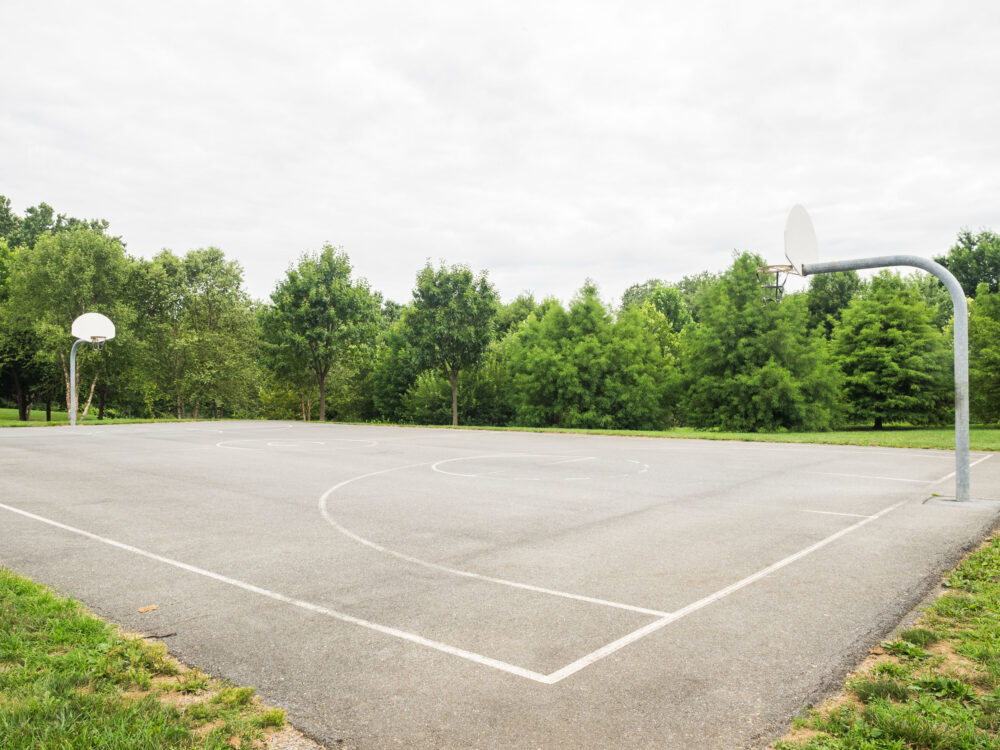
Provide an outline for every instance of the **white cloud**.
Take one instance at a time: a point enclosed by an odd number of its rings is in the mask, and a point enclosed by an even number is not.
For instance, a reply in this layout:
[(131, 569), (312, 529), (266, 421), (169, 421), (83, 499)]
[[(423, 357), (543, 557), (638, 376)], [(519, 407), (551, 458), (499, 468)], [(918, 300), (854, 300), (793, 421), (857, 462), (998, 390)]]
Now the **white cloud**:
[(826, 258), (888, 252), (941, 253), (961, 226), (1000, 228), (997, 74), (1000, 70), (1000, 6), (986, 1), (959, 3), (612, 3), (248, 4), (23, 3), (4, 10), (8, 33), (0, 57), (6, 75), (0, 81), (0, 188), (20, 209), (43, 200), (68, 214), (107, 217), (137, 255), (217, 244), (243, 264), (251, 293), (264, 298), (290, 261), (327, 241), (344, 246), (361, 274), (392, 298), (406, 300), (417, 268), (429, 257), (488, 269), (506, 298), (526, 289), (567, 298), (590, 275), (609, 297), (650, 276), (671, 278), (727, 265), (733, 248), (754, 249), (779, 262), (783, 216), (792, 203), (805, 202), (815, 218)]

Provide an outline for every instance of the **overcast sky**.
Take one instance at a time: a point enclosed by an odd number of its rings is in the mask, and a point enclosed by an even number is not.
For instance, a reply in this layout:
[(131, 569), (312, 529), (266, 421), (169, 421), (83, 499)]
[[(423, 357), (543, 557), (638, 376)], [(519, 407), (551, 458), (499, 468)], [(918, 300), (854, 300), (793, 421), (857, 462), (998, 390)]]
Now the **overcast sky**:
[(636, 281), (723, 269), (735, 249), (756, 251), (781, 263), (784, 217), (795, 202), (810, 209), (826, 260), (900, 251), (928, 255), (946, 252), (961, 227), (1000, 229), (1000, 2), (974, 2), (538, 2), (102, 2), (6, 2), (0, 13), (5, 30), (0, 58), (0, 187), (18, 213), (43, 200), (69, 216), (106, 218), (136, 256), (216, 245), (244, 266), (249, 293), (264, 299), (292, 261), (327, 242), (344, 247), (359, 274), (390, 298), (408, 301), (416, 270), (429, 258), (486, 270), (506, 300), (526, 290), (567, 299), (591, 276), (610, 300)]

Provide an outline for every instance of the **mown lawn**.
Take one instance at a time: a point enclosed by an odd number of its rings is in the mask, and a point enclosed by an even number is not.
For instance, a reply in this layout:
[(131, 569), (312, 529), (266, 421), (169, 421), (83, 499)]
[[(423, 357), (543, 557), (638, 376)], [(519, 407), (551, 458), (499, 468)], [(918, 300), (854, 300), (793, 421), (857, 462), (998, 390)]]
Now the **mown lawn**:
[(919, 748), (958, 750), (983, 750), (1000, 748), (1000, 534), (967, 558), (945, 579), (946, 593), (935, 601), (913, 628), (901, 632), (898, 639), (881, 644), (859, 672), (848, 678), (844, 695), (827, 702), (806, 719), (796, 722), (793, 733), (773, 746), (778, 750), (907, 750)]
[(87, 612), (75, 601), (55, 595), (40, 585), (0, 568), (0, 748), (94, 748), (115, 749), (202, 748), (215, 750), (259, 746), (265, 733), (284, 726), (284, 711), (262, 706), (251, 688), (236, 687), (211, 679), (197, 670), (187, 670), (169, 658), (162, 644), (125, 636)]
[[(774, 442), (894, 447), (954, 450), (954, 428), (950, 426), (933, 428), (889, 427), (879, 431), (860, 428), (826, 432), (730, 432), (680, 427), (661, 431), (591, 429), (471, 426), (461, 425), (457, 429), (500, 430), (629, 436), (666, 438)], [(0, 409), (0, 427), (62, 425), (68, 424), (67, 413), (54, 411), (51, 423), (44, 420), (44, 411), (33, 411), (29, 423), (18, 421), (16, 409)], [(1000, 426), (988, 425), (972, 426), (970, 438), (971, 448), (978, 451), (1000, 451)], [(89, 425), (170, 422), (180, 421), (172, 418), (147, 419), (137, 418), (98, 420), (91, 414), (78, 423)], [(455, 429), (445, 425), (425, 425), (442, 429)], [(344, 424), (330, 420), (329, 425)], [(182, 421), (212, 421), (186, 419)]]
[[(586, 429), (505, 427), (461, 427), (457, 429), (515, 430), (535, 432), (552, 432), (670, 438), (824, 444), (917, 448), (954, 450), (954, 427), (928, 428), (892, 427), (881, 430), (855, 429), (825, 432), (764, 432), (750, 433), (715, 431), (681, 427), (663, 431), (641, 431)], [(981, 451), (1000, 451), (1000, 426), (973, 426), (970, 432), (971, 449)]]
[[(32, 411), (28, 422), (20, 421), (16, 409), (6, 408), (0, 408), (0, 427), (36, 427), (43, 426), (68, 425), (69, 421), (67, 412), (52, 410), (52, 421), (46, 421), (44, 409)], [(91, 412), (82, 420), (78, 420), (78, 424), (94, 425), (111, 424), (125, 424), (159, 422), (173, 422), (178, 420), (170, 418), (149, 419), (139, 418), (106, 418), (102, 420), (98, 420), (95, 412)], [(202, 420), (186, 419), (182, 421), (208, 421)]]

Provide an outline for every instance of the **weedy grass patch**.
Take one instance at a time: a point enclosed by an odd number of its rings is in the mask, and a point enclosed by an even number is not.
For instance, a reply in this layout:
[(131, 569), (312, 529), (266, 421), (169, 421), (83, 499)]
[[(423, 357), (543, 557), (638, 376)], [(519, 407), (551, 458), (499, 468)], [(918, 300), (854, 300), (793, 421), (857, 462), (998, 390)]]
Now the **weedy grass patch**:
[(828, 702), (793, 724), (793, 731), (773, 746), (777, 750), (995, 750), (1000, 744), (1000, 533), (968, 557), (944, 581), (946, 592), (927, 609), (915, 627), (901, 632), (899, 637), (876, 648), (865, 669), (847, 680), (845, 695)]
[(251, 688), (233, 686), (177, 664), (161, 644), (127, 636), (85, 611), (79, 603), (56, 595), (44, 587), (0, 567), (0, 748), (94, 748), (125, 749), (192, 748), (211, 750), (264, 747), (265, 732), (285, 726), (284, 711), (262, 705)]

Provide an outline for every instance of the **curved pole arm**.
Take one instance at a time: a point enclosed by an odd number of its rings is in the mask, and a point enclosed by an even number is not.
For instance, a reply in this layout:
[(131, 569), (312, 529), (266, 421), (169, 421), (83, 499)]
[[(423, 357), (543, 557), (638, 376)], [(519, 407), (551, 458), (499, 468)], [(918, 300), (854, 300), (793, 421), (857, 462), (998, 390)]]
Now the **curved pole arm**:
[(928, 258), (912, 255), (892, 255), (860, 259), (806, 264), (802, 265), (802, 275), (879, 268), (890, 266), (912, 266), (929, 272), (942, 281), (949, 292), (953, 303), (954, 315), (955, 430), (956, 474), (956, 500), (969, 500), (971, 496), (969, 461), (969, 392), (968, 369), (968, 317), (966, 297), (957, 279), (943, 266)]

